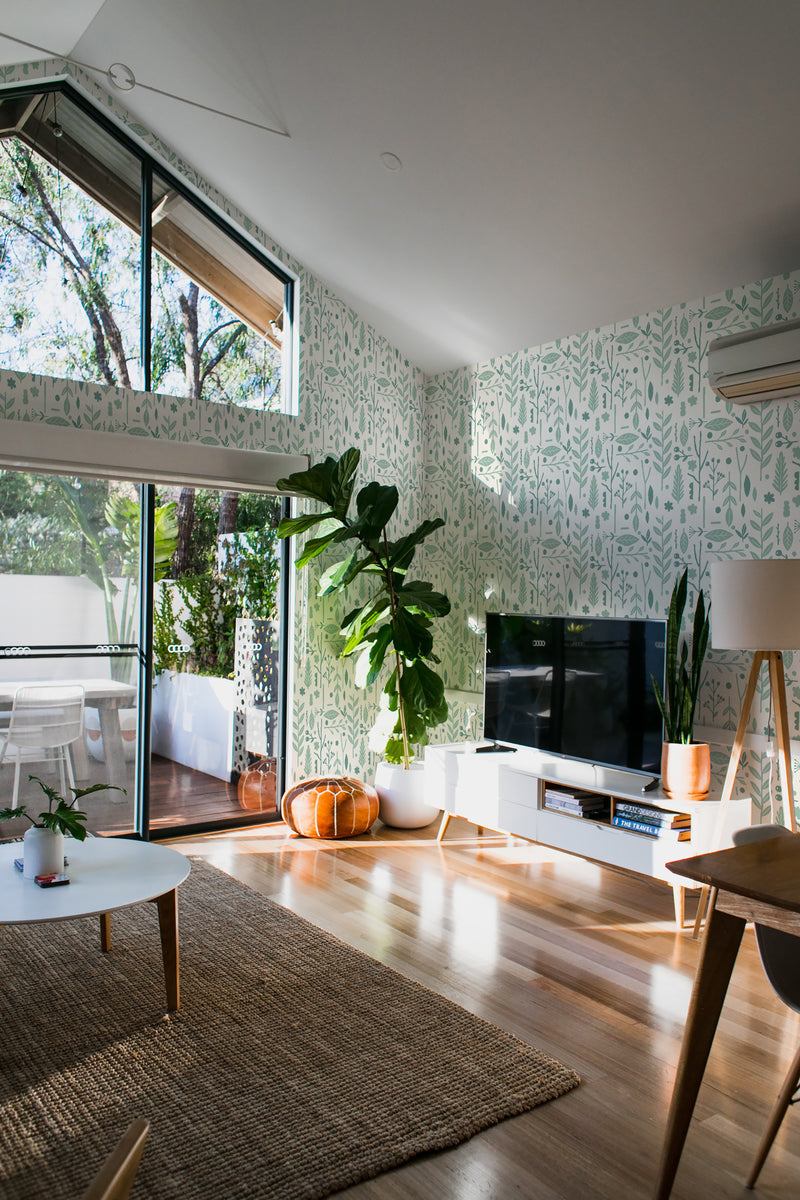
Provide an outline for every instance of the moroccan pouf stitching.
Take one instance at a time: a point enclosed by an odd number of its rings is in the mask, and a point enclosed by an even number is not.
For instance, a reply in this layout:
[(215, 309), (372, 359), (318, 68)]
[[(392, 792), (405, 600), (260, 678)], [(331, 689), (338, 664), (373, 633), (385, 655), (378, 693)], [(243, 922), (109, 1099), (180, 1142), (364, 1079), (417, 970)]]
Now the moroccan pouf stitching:
[(368, 831), (378, 816), (379, 798), (375, 788), (351, 776), (306, 779), (295, 784), (284, 793), (281, 805), (282, 818), (292, 830), (302, 836), (325, 839), (356, 837)]

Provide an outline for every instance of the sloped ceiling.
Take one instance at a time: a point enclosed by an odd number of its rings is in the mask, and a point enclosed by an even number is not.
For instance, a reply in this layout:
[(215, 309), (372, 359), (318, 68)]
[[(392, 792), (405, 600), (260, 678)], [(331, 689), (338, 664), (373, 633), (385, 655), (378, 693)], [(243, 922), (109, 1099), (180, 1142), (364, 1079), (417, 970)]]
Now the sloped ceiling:
[[(119, 99), (427, 373), (471, 363), (800, 265), (800, 156), (797, 149), (800, 6), (793, 0), (624, 0), (602, 4), (594, 0), (412, 0), (404, 5), (377, 0), (84, 0), (30, 0), (26, 6), (0, 5), (0, 30), (104, 70), (113, 62), (126, 63), (139, 82), (288, 133), (287, 137), (206, 112), (138, 86)], [(0, 61), (29, 61), (42, 55), (2, 38)], [(387, 151), (402, 160), (402, 170), (388, 171), (380, 158)]]

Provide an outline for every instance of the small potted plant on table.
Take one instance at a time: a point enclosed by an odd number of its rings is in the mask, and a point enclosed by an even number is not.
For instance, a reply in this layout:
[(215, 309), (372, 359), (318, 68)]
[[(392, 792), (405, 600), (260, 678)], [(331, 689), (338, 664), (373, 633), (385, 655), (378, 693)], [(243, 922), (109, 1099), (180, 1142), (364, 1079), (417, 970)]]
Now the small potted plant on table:
[(0, 822), (24, 817), (32, 824), (23, 837), (23, 874), (25, 878), (34, 878), (38, 875), (60, 872), (63, 868), (65, 833), (78, 841), (86, 840), (87, 832), (85, 825), (88, 815), (75, 807), (77, 801), (92, 793), (103, 790), (126, 790), (100, 783), (84, 788), (69, 788), (74, 795), (69, 802), (52, 787), (36, 776), (28, 775), (29, 780), (38, 783), (48, 800), (48, 808), (38, 814), (38, 821), (28, 813), (25, 805), (0, 810)]

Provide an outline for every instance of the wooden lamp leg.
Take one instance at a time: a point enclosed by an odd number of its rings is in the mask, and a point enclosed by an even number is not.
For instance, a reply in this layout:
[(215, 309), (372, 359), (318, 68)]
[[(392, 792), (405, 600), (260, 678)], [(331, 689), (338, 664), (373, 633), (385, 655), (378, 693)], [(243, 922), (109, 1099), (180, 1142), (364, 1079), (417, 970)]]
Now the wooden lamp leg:
[(797, 827), (794, 802), (791, 761), (790, 737), (782, 653), (778, 651), (769, 651), (768, 656), (770, 684), (775, 712), (776, 738), (782, 774), (783, 792), (784, 822), (787, 828), (797, 833)]
[[(728, 804), (731, 799), (744, 745), (744, 740), (762, 663), (768, 658), (771, 652), (756, 651), (752, 663), (741, 711), (721, 796), (715, 838), (714, 849), (718, 849), (722, 838)], [(704, 886), (699, 899), (692, 935), (696, 940), (701, 929), (708, 902), (709, 889)]]

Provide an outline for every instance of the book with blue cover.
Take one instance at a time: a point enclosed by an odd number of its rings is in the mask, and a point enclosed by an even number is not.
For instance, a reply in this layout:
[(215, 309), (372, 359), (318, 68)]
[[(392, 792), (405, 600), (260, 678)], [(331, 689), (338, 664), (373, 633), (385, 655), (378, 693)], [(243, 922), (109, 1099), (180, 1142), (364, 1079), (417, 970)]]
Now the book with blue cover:
[(655, 838), (661, 838), (679, 841), (688, 841), (691, 837), (691, 832), (688, 826), (672, 828), (637, 820), (617, 813), (613, 818), (612, 822), (614, 826), (640, 833)]

